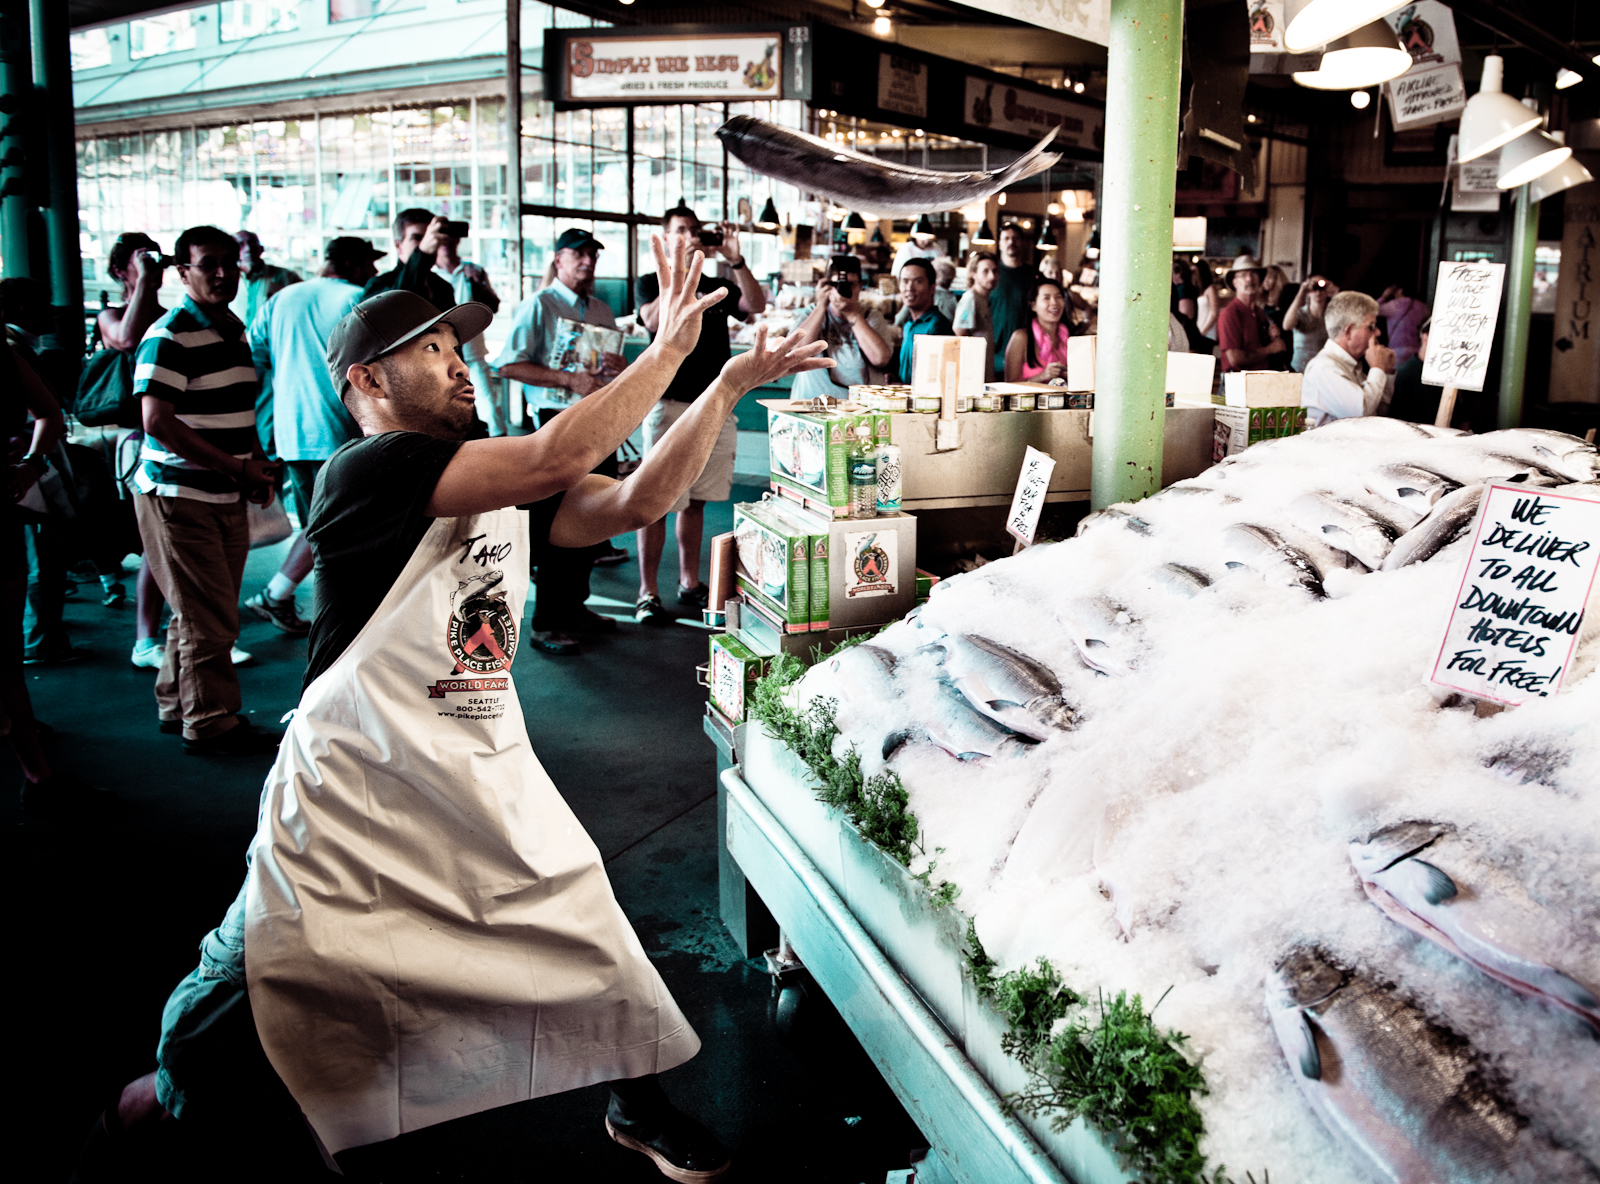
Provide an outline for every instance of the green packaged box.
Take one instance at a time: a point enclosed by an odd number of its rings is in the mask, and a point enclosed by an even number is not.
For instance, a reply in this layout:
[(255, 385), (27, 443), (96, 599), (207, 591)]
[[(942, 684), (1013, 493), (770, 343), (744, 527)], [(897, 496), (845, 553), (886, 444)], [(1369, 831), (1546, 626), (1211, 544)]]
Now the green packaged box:
[(806, 509), (789, 498), (777, 497), (762, 504), (768, 509), (786, 519), (797, 528), (809, 532), (808, 548), (810, 557), (809, 613), (812, 631), (825, 631), (830, 627), (829, 556), (832, 521)]
[(857, 432), (864, 426), (872, 432), (873, 413), (850, 413), (792, 412), (768, 402), (769, 469), (772, 483), (784, 485), (837, 509), (849, 506), (848, 457)]
[(736, 558), (736, 585), (740, 592), (770, 609), (788, 632), (810, 632), (810, 565), (812, 533), (780, 514), (768, 503), (741, 503), (734, 505), (734, 529)]
[(735, 724), (745, 721), (751, 694), (756, 682), (766, 672), (767, 659), (757, 654), (736, 638), (728, 634), (719, 634), (710, 638), (707, 680), (710, 701), (715, 708)]

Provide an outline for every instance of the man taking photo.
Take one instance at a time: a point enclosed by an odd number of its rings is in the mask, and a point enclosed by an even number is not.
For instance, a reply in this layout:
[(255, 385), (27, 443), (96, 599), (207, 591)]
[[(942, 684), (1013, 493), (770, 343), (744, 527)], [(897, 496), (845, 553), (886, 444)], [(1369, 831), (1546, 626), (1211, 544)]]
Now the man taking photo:
[(820, 340), (827, 342), (827, 355), (837, 363), (832, 371), (797, 375), (791, 389), (791, 399), (845, 398), (848, 386), (874, 383), (882, 373), (890, 369), (894, 361), (889, 324), (875, 309), (867, 310), (860, 301), (862, 268), (859, 258), (842, 254), (831, 257), (827, 272), (817, 285), (814, 305), (798, 313), (793, 332), (807, 341)]
[[(699, 294), (724, 293), (724, 299), (703, 315), (699, 341), (643, 424), (645, 454), (685, 414), (730, 357), (728, 318), (745, 320), (765, 310), (768, 296), (750, 271), (739, 248), (737, 225), (726, 221), (702, 234), (703, 226), (693, 211), (680, 205), (663, 216), (663, 232), (669, 244), (727, 260), (734, 281), (704, 275), (700, 281)], [(730, 498), (737, 448), (737, 428), (731, 413), (725, 421), (704, 471), (671, 511), (676, 515), (675, 531), (679, 563), (678, 602), (699, 610), (707, 606), (709, 593), (699, 575), (705, 505)], [(674, 619), (661, 602), (657, 575), (665, 543), (665, 517), (636, 533), (641, 581), (634, 617), (643, 624), (667, 625)], [(659, 328), (660, 284), (656, 275), (640, 276), (635, 289), (640, 322), (654, 334)]]

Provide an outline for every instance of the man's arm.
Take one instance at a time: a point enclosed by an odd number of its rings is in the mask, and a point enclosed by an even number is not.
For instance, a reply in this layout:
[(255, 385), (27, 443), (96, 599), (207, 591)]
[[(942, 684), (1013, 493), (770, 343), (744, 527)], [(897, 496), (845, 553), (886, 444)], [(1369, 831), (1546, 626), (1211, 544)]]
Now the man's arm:
[(781, 340), (768, 349), (765, 326), (757, 326), (754, 348), (727, 362), (716, 380), (649, 452), (637, 471), (624, 482), (589, 474), (567, 493), (551, 524), (550, 542), (566, 548), (587, 546), (660, 520), (701, 474), (727, 418), (745, 392), (790, 374), (834, 366), (833, 360), (819, 357), (825, 345), (818, 342), (802, 344), (796, 334)]
[(856, 302), (852, 302), (855, 306), (850, 324), (856, 340), (869, 364), (878, 369), (887, 368), (893, 360), (893, 348), (871, 323), (869, 317)]
[[(676, 247), (670, 264), (660, 237), (651, 236), (662, 289), (662, 331), (640, 357), (602, 391), (571, 406), (532, 435), (472, 441), (463, 444), (441, 477), (425, 512), (432, 517), (452, 517), (538, 501), (574, 486), (628, 437), (663, 394), (681, 363), (697, 343), (703, 314), (726, 296), (722, 289), (701, 297), (695, 296), (703, 259), (698, 255), (685, 267), (682, 246)], [(517, 377), (512, 369), (502, 366), (501, 373)]]

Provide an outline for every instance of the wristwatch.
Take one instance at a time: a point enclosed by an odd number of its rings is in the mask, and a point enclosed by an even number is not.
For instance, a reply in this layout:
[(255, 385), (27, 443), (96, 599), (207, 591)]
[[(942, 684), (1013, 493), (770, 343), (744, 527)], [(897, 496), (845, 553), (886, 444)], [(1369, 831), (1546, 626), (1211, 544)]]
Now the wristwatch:
[(43, 453), (30, 452), (22, 457), (22, 463), (30, 464), (41, 477), (48, 471), (49, 465), (48, 457)]
[(730, 269), (737, 271), (745, 268), (746, 262), (742, 256), (737, 263), (729, 262)]

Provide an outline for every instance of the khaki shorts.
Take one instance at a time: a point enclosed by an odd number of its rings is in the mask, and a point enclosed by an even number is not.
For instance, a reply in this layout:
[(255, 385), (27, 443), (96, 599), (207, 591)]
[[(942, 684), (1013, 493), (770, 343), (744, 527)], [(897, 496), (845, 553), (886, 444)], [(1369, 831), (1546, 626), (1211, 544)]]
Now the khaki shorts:
[[(696, 481), (669, 511), (676, 513), (686, 510), (691, 500), (702, 502), (718, 502), (730, 499), (737, 451), (737, 432), (736, 417), (731, 413), (725, 420), (704, 469)], [(643, 423), (644, 448), (646, 455), (674, 423), (688, 411), (693, 404), (672, 400), (661, 399), (652, 409)]]

